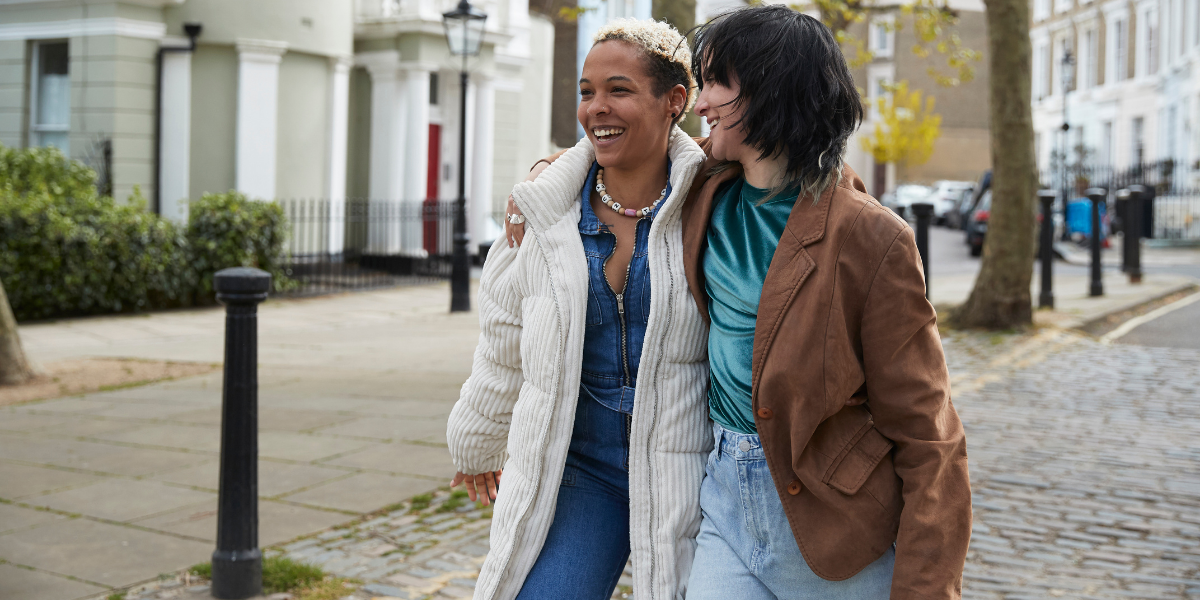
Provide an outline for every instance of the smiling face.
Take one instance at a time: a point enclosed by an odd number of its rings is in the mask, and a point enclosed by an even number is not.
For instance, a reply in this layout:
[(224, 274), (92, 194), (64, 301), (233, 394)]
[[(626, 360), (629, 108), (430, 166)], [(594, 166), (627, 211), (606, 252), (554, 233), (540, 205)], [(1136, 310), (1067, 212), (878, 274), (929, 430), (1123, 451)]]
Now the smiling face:
[(705, 118), (710, 128), (710, 151), (713, 157), (718, 160), (742, 162), (746, 159), (753, 160), (759, 156), (759, 152), (745, 145), (745, 133), (737, 124), (742, 116), (741, 106), (735, 102), (741, 89), (735, 77), (731, 77), (728, 87), (711, 79), (704, 81), (694, 109), (697, 115)]
[(682, 112), (683, 86), (657, 97), (653, 92), (653, 81), (646, 71), (645, 61), (637, 47), (622, 41), (604, 41), (593, 46), (585, 61), (580, 84), (580, 102), (576, 116), (595, 148), (597, 162), (603, 167), (616, 169), (631, 168), (665, 156), (673, 113)]

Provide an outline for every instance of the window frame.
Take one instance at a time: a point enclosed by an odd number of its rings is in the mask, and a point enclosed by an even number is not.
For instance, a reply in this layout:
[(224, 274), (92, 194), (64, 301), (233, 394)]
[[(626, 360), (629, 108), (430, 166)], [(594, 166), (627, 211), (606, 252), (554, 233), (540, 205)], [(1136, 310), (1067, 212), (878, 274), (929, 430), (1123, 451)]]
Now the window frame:
[[(872, 55), (877, 58), (892, 58), (895, 54), (895, 45), (894, 14), (879, 15), (871, 20), (868, 37), (868, 41)], [(882, 40), (886, 47), (882, 49), (878, 48), (881, 40), (879, 28), (883, 27)]]
[[(66, 134), (64, 148), (60, 148), (65, 155), (69, 155), (70, 145), (70, 124), (71, 116), (70, 111), (71, 95), (69, 83), (70, 71), (70, 43), (68, 39), (48, 39), (46, 40), (32, 40), (30, 44), (29, 61), (29, 103), (26, 116), (28, 124), (26, 145), (30, 147), (44, 147), (49, 145), (42, 141), (42, 135), (46, 133), (59, 133)], [(40, 108), (42, 75), (41, 68), (42, 48), (46, 46), (60, 44), (65, 45), (67, 51), (68, 71), (67, 106), (66, 125), (48, 125), (41, 123), (42, 117)]]

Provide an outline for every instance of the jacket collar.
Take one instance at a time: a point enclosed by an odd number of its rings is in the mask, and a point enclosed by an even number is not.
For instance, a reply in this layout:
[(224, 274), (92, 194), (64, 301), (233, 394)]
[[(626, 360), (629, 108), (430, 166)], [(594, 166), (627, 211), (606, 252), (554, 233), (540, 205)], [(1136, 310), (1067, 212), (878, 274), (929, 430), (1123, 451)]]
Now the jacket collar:
[[(838, 189), (865, 191), (862, 181), (848, 165), (844, 165), (840, 182), (828, 190), (814, 203), (810, 194), (800, 194), (790, 215), (767, 274), (760, 302), (756, 337), (754, 366), (756, 370), (763, 351), (773, 337), (775, 323), (790, 304), (814, 265), (805, 248), (825, 238), (831, 206), (836, 200)], [(708, 157), (701, 167), (701, 175), (694, 180), (683, 215), (684, 260), (689, 286), (704, 318), (709, 320), (708, 301), (703, 270), (703, 258), (708, 226), (715, 202), (717, 190), (725, 183), (741, 176), (743, 172), (741, 164), (724, 162)], [(708, 154), (711, 144), (710, 139), (699, 140), (700, 147)]]
[[(514, 188), (512, 194), (514, 200), (526, 218), (527, 227), (533, 231), (545, 231), (580, 207), (580, 194), (595, 159), (594, 149), (589, 139), (585, 136), (573, 147), (554, 160), (534, 181), (520, 182)], [(704, 161), (704, 153), (694, 140), (676, 126), (673, 125), (668, 150), (668, 156), (672, 166), (670, 174), (671, 193), (660, 205), (657, 211), (661, 214), (667, 214), (685, 202), (685, 195), (700, 163)]]

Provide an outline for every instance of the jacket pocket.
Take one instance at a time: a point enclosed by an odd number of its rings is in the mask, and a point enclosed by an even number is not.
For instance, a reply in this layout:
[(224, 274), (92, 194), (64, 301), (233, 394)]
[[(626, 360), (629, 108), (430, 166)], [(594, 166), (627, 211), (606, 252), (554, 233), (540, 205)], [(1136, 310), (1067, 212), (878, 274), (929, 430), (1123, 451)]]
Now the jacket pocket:
[(867, 420), (856, 432), (834, 458), (822, 478), (823, 483), (846, 495), (856, 494), (875, 468), (894, 446), (893, 442), (884, 437), (874, 426), (873, 420)]

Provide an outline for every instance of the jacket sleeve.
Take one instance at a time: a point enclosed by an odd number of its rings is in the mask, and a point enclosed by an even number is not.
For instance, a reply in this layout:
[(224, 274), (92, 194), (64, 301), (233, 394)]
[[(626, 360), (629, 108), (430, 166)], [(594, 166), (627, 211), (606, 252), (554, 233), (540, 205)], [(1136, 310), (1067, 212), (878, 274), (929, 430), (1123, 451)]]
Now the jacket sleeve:
[(864, 307), (861, 334), (869, 407), (879, 432), (896, 444), (893, 456), (896, 473), (901, 478), (904, 506), (900, 517), (891, 600), (958, 599), (961, 595), (961, 581), (971, 530), (971, 501), (964, 430), (950, 399), (949, 377), (936, 322), (936, 313), (926, 298), (920, 260), (911, 229), (904, 227), (892, 242), (874, 276)]
[(509, 248), (501, 237), (490, 249), (483, 269), (478, 296), (480, 327), (481, 332), (474, 356), (472, 370), (449, 417), (447, 428), (447, 441), (451, 457), (458, 471), (469, 475), (501, 469), (507, 457), (506, 448), (512, 413), (523, 382), (520, 353), (521, 319), (520, 248)]

